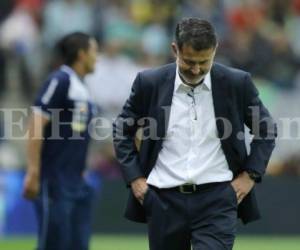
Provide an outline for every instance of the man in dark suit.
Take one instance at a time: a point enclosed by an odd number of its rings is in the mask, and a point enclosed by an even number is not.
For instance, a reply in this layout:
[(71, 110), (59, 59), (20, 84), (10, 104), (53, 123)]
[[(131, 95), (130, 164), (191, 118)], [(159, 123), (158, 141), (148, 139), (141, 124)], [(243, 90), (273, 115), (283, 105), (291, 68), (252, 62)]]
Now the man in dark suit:
[[(221, 65), (213, 62), (217, 46), (217, 38), (213, 27), (209, 22), (195, 18), (187, 18), (178, 23), (176, 30), (176, 41), (171, 45), (176, 59), (176, 63), (145, 71), (138, 74), (133, 84), (131, 94), (113, 125), (115, 151), (126, 182), (131, 189), (127, 206), (126, 217), (135, 221), (148, 223), (149, 244), (151, 250), (186, 250), (190, 249), (215, 250), (232, 249), (236, 231), (236, 223), (239, 216), (245, 224), (260, 217), (256, 202), (254, 188), (255, 182), (260, 182), (275, 144), (276, 130), (275, 124), (259, 98), (258, 93), (248, 73)], [(251, 145), (250, 154), (246, 151), (244, 131), (244, 125), (250, 128), (250, 132), (254, 135)], [(136, 131), (142, 129), (141, 144), (138, 151), (135, 142)]]

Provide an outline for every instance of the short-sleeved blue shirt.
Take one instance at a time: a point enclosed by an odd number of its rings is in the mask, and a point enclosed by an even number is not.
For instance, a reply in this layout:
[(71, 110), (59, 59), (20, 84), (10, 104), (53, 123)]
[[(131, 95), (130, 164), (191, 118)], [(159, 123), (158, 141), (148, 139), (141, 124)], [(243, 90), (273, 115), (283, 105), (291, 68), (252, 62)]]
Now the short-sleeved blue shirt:
[(64, 65), (58, 70), (51, 74), (42, 87), (33, 107), (34, 112), (39, 112), (48, 117), (50, 122), (47, 124), (44, 133), (44, 140), (42, 145), (41, 162), (41, 179), (43, 183), (47, 182), (52, 188), (56, 194), (66, 196), (75, 197), (82, 194), (82, 190), (86, 187), (83, 177), (83, 172), (85, 168), (89, 137), (89, 125), (92, 118), (94, 107), (90, 99), (89, 93), (83, 82), (70, 67)]

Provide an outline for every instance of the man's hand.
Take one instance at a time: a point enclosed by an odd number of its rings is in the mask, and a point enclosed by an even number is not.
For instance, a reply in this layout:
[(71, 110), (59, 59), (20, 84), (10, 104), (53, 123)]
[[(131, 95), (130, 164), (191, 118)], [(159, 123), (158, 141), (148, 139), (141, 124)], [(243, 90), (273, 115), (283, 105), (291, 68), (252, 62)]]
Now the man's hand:
[(28, 199), (35, 199), (37, 196), (40, 190), (40, 182), (39, 175), (32, 173), (30, 173), (28, 172), (25, 177), (23, 191), (23, 196)]
[(145, 195), (148, 189), (148, 186), (146, 182), (146, 178), (141, 177), (136, 179), (132, 182), (131, 183), (131, 188), (133, 192), (134, 195), (141, 204), (143, 204), (144, 199), (144, 195)]
[(244, 198), (251, 190), (254, 186), (255, 182), (250, 178), (247, 172), (243, 172), (236, 177), (231, 183), (232, 186), (235, 191), (237, 196), (238, 203), (239, 205)]

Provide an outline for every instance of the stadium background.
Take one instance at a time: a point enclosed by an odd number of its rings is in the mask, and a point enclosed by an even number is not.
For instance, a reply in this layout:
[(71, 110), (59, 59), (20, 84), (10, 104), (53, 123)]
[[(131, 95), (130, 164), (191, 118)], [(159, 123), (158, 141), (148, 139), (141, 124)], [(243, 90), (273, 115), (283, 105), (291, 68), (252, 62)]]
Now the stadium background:
[[(264, 184), (258, 186), (260, 207), (262, 211), (263, 219), (246, 227), (239, 226), (239, 234), (235, 250), (255, 249), (260, 250), (300, 250), (300, 153), (300, 115), (299, 102), (300, 92), (300, 0), (127, 0), (0, 0), (0, 7), (0, 202), (0, 249), (9, 250), (22, 250), (33, 249), (34, 244), (35, 220), (31, 205), (21, 197), (22, 179), (24, 175), (25, 161), (24, 140), (19, 138), (24, 134), (27, 116), (17, 112), (14, 122), (19, 121), (25, 126), (12, 126), (12, 121), (5, 118), (3, 110), (14, 109), (28, 109), (45, 75), (56, 66), (51, 53), (55, 41), (67, 33), (78, 30), (93, 34), (99, 41), (101, 48), (95, 73), (87, 78), (87, 83), (97, 104), (101, 109), (101, 116), (111, 121), (119, 111), (129, 93), (132, 81), (139, 70), (173, 61), (170, 46), (176, 21), (182, 17), (195, 16), (210, 20), (216, 27), (220, 42), (216, 61), (251, 72), (263, 100), (272, 113), (279, 126), (279, 136), (276, 149), (270, 162)], [(95, 189), (94, 217), (92, 250), (124, 250), (147, 249), (146, 232), (145, 226), (132, 224), (121, 218), (127, 193), (115, 160), (110, 137), (111, 128), (98, 130), (99, 138), (92, 143), (88, 161), (89, 172), (86, 176)], [(286, 120), (294, 120), (287, 133), (285, 125)], [(10, 136), (6, 135), (8, 128), (13, 128)]]

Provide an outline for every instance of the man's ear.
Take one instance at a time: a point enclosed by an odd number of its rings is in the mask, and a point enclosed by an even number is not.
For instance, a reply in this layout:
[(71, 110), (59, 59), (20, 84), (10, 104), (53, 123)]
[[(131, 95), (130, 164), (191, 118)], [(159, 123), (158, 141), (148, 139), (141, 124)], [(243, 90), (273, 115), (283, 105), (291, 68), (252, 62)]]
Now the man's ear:
[(177, 58), (178, 52), (178, 48), (176, 43), (174, 42), (173, 41), (171, 45), (172, 48), (172, 52), (174, 57)]

